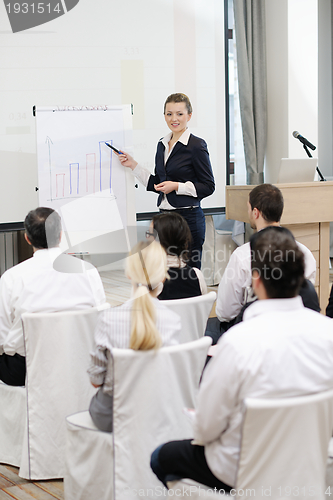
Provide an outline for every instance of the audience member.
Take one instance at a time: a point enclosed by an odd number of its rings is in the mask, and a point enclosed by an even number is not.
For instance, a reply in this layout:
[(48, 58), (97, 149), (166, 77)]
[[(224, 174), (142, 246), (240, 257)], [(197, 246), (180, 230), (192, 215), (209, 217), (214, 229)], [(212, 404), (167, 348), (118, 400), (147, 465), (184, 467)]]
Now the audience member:
[(332, 286), (330, 295), (329, 300), (329, 302), (326, 309), (326, 316), (333, 318), (333, 286)]
[(167, 263), (169, 279), (164, 282), (163, 291), (159, 294), (158, 299), (163, 300), (178, 299), (192, 297), (207, 293), (207, 287), (202, 273), (197, 267), (190, 267), (187, 263), (189, 258), (188, 253), (192, 236), (188, 225), (185, 219), (178, 213), (172, 211), (159, 214), (153, 217), (151, 227), (157, 232), (160, 243), (167, 253)]
[(21, 321), (21, 315), (25, 312), (49, 312), (79, 309), (100, 305), (106, 301), (102, 282), (96, 269), (80, 260), (68, 255), (62, 255), (59, 246), (61, 238), (61, 220), (57, 212), (49, 208), (40, 207), (29, 212), (25, 219), (25, 239), (33, 248), (33, 257), (11, 268), (4, 273), (0, 281), (0, 379), (8, 385), (24, 385), (26, 371), (24, 342)]
[[(304, 307), (308, 308), (317, 312), (321, 312), (320, 311), (319, 299), (317, 293), (313, 284), (305, 278), (299, 291), (299, 296), (301, 297)], [(255, 298), (255, 300), (251, 302), (245, 303), (240, 312), (235, 319), (234, 324), (235, 325), (243, 321), (244, 311), (259, 299)]]
[(92, 385), (100, 388), (92, 400), (89, 409), (92, 419), (97, 427), (104, 431), (112, 431), (112, 381), (109, 376), (106, 378), (108, 364), (112, 348), (130, 348), (136, 350), (144, 350), (157, 349), (162, 346), (177, 344), (181, 325), (179, 316), (164, 306), (162, 302), (156, 299), (161, 287), (167, 276), (166, 253), (159, 243), (154, 242), (141, 242), (133, 248), (126, 262), (126, 273), (132, 283), (133, 291), (133, 298), (118, 307), (103, 311), (95, 333), (96, 350), (92, 355), (92, 362), (88, 371)]
[(243, 322), (231, 328), (219, 341), (216, 354), (205, 370), (199, 391), (194, 419), (194, 440), (175, 441), (159, 446), (152, 455), (151, 465), (158, 478), (166, 485), (168, 480), (187, 477), (213, 488), (228, 491), (235, 486), (241, 439), (242, 403), (246, 397), (261, 398), (284, 398), (295, 397), (333, 389), (333, 330), (331, 320), (311, 310), (304, 307), (298, 293), (304, 278), (304, 255), (288, 230), (280, 227), (269, 227), (257, 233), (251, 238), (252, 280), (253, 290), (259, 300), (245, 311)]
[[(209, 319), (206, 334), (212, 336), (213, 340), (233, 325), (236, 317), (240, 312), (244, 304), (253, 300), (253, 294), (251, 286), (251, 267), (250, 244), (246, 243), (235, 250), (232, 254), (225, 270), (218, 288), (216, 307), (216, 315), (218, 319)], [(249, 220), (251, 227), (257, 231), (269, 226), (280, 226), (280, 220), (282, 215), (284, 203), (283, 197), (281, 192), (277, 187), (270, 184), (262, 184), (255, 187), (249, 194), (248, 209)], [(297, 242), (305, 257), (305, 277), (314, 284), (316, 272), (316, 261), (309, 249), (304, 245)]]

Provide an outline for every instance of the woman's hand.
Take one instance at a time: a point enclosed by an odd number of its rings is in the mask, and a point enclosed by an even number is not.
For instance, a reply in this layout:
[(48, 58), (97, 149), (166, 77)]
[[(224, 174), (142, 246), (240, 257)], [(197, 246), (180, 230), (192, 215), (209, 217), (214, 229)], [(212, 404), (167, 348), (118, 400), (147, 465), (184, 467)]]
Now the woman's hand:
[(134, 170), (138, 163), (128, 154), (127, 153), (123, 153), (119, 155), (117, 155), (121, 164), (125, 167), (127, 167), (131, 169), (132, 170)]
[(178, 182), (170, 181), (165, 181), (157, 185), (155, 183), (154, 187), (156, 191), (159, 191), (165, 193), (163, 194), (168, 194), (173, 191), (177, 191), (178, 189)]

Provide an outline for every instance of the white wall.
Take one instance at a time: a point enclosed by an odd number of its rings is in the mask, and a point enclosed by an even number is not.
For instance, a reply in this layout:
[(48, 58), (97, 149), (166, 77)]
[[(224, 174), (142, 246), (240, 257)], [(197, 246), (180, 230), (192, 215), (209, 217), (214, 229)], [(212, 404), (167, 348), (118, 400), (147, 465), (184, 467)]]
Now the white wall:
[(291, 136), (295, 129), (310, 140), (313, 144), (318, 145), (318, 0), (266, 0), (267, 46), (267, 64), (268, 134), (265, 182), (276, 182), (281, 157), (300, 158), (305, 158), (306, 154), (301, 143)]
[[(35, 119), (32, 114), (32, 107), (60, 105), (133, 104), (133, 156), (144, 166), (153, 171), (156, 144), (168, 131), (163, 115), (163, 104), (166, 97), (173, 92), (185, 92), (193, 102), (193, 115), (189, 129), (207, 142), (216, 181), (216, 192), (203, 201), (203, 207), (223, 207), (225, 203), (225, 162), (224, 59), (224, 13), (222, 0), (125, 0), (113, 2), (109, 0), (81, 0), (72, 10), (46, 24), (12, 34), (4, 2), (0, 2), (0, 176), (0, 223), (22, 221), (28, 211), (38, 205), (37, 193), (36, 138)], [(156, 211), (156, 193), (147, 193), (142, 185), (132, 193), (136, 200), (136, 212)]]
[(319, 49), (318, 72), (319, 77), (318, 80), (318, 156), (321, 170), (324, 176), (329, 177), (333, 177), (333, 144), (332, 137), (333, 133), (332, 118), (333, 109), (332, 96), (332, 13), (331, 0), (320, 0), (318, 14), (318, 45)]
[(288, 66), (286, 62), (288, 61), (288, 0), (267, 0), (265, 5), (266, 11), (267, 77), (267, 145), (265, 179), (266, 182), (276, 182), (281, 157), (288, 157), (288, 140), (287, 136), (288, 124)]
[[(292, 136), (292, 131), (297, 130), (313, 144), (318, 146), (318, 0), (289, 0), (288, 5), (288, 87), (289, 107), (288, 126), (289, 158), (307, 158), (306, 153), (302, 147), (301, 143)], [(317, 150), (312, 156), (317, 156)]]

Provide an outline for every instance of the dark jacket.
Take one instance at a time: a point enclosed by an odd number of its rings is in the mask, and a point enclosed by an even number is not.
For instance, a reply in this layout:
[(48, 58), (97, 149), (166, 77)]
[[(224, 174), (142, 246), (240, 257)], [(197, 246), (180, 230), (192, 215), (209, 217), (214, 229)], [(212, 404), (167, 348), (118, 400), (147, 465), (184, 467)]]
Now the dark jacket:
[(332, 286), (328, 305), (326, 309), (326, 316), (333, 318), (333, 286)]
[(170, 279), (166, 280), (164, 283), (163, 289), (161, 293), (157, 298), (160, 300), (169, 300), (187, 298), (193, 297), (201, 295), (201, 290), (199, 280), (195, 271), (192, 267), (186, 265), (185, 267), (169, 267), (168, 272)]
[(193, 206), (191, 207), (199, 206), (202, 199), (212, 194), (215, 189), (215, 184), (206, 143), (203, 139), (197, 137), (191, 134), (187, 146), (180, 142), (176, 143), (165, 165), (164, 164), (164, 157), (165, 147), (161, 141), (158, 143), (155, 160), (155, 174), (150, 176), (147, 187), (147, 191), (153, 191), (159, 194), (157, 205), (159, 206), (163, 197), (163, 193), (158, 193), (154, 188), (154, 184), (158, 184), (165, 181), (183, 182), (192, 181), (197, 191), (197, 197), (182, 195), (177, 195), (175, 191), (166, 195), (167, 199), (171, 206), (178, 208)]

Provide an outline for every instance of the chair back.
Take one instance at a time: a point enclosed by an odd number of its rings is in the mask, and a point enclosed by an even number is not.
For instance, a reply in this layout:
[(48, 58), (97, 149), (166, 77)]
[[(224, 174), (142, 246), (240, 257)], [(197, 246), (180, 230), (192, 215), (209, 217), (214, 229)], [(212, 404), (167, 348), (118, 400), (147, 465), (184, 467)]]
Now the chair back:
[(182, 299), (168, 300), (163, 301), (163, 305), (164, 305), (178, 314), (181, 318), (181, 329), (180, 342), (183, 343), (199, 339), (204, 335), (206, 328), (208, 318), (216, 298), (216, 292), (212, 291), (207, 294), (189, 298)]
[(26, 355), (27, 426), (24, 439), (20, 472), (20, 476), (29, 479), (44, 479), (64, 477), (65, 445), (65, 417), (71, 413), (87, 409), (95, 390), (91, 385), (87, 373), (90, 359), (89, 354), (94, 348), (94, 332), (100, 310), (108, 306), (100, 308), (90, 308), (82, 310), (50, 313), (23, 313), (22, 318)]
[[(251, 491), (255, 498), (269, 498), (289, 499), (294, 496), (298, 496), (304, 499), (324, 500), (325, 496), (325, 475), (329, 441), (332, 435), (333, 423), (333, 390), (324, 392), (307, 396), (278, 399), (257, 399), (247, 398), (244, 403), (244, 417), (240, 457), (238, 469), (236, 491)], [(242, 498), (239, 492), (237, 498)]]
[(26, 427), (26, 387), (10, 386), (0, 381), (0, 399), (1, 403), (0, 408), (0, 462), (19, 467), (21, 462), (24, 431)]
[(112, 371), (113, 383), (113, 430), (114, 498), (129, 499), (140, 489), (161, 489), (161, 485), (150, 468), (150, 455), (157, 446), (173, 439), (184, 439), (192, 437), (192, 426), (190, 420), (183, 413), (183, 407), (194, 407), (195, 397), (211, 339), (207, 337), (193, 342), (162, 348), (156, 351), (135, 351), (128, 349), (113, 349), (109, 367)]

